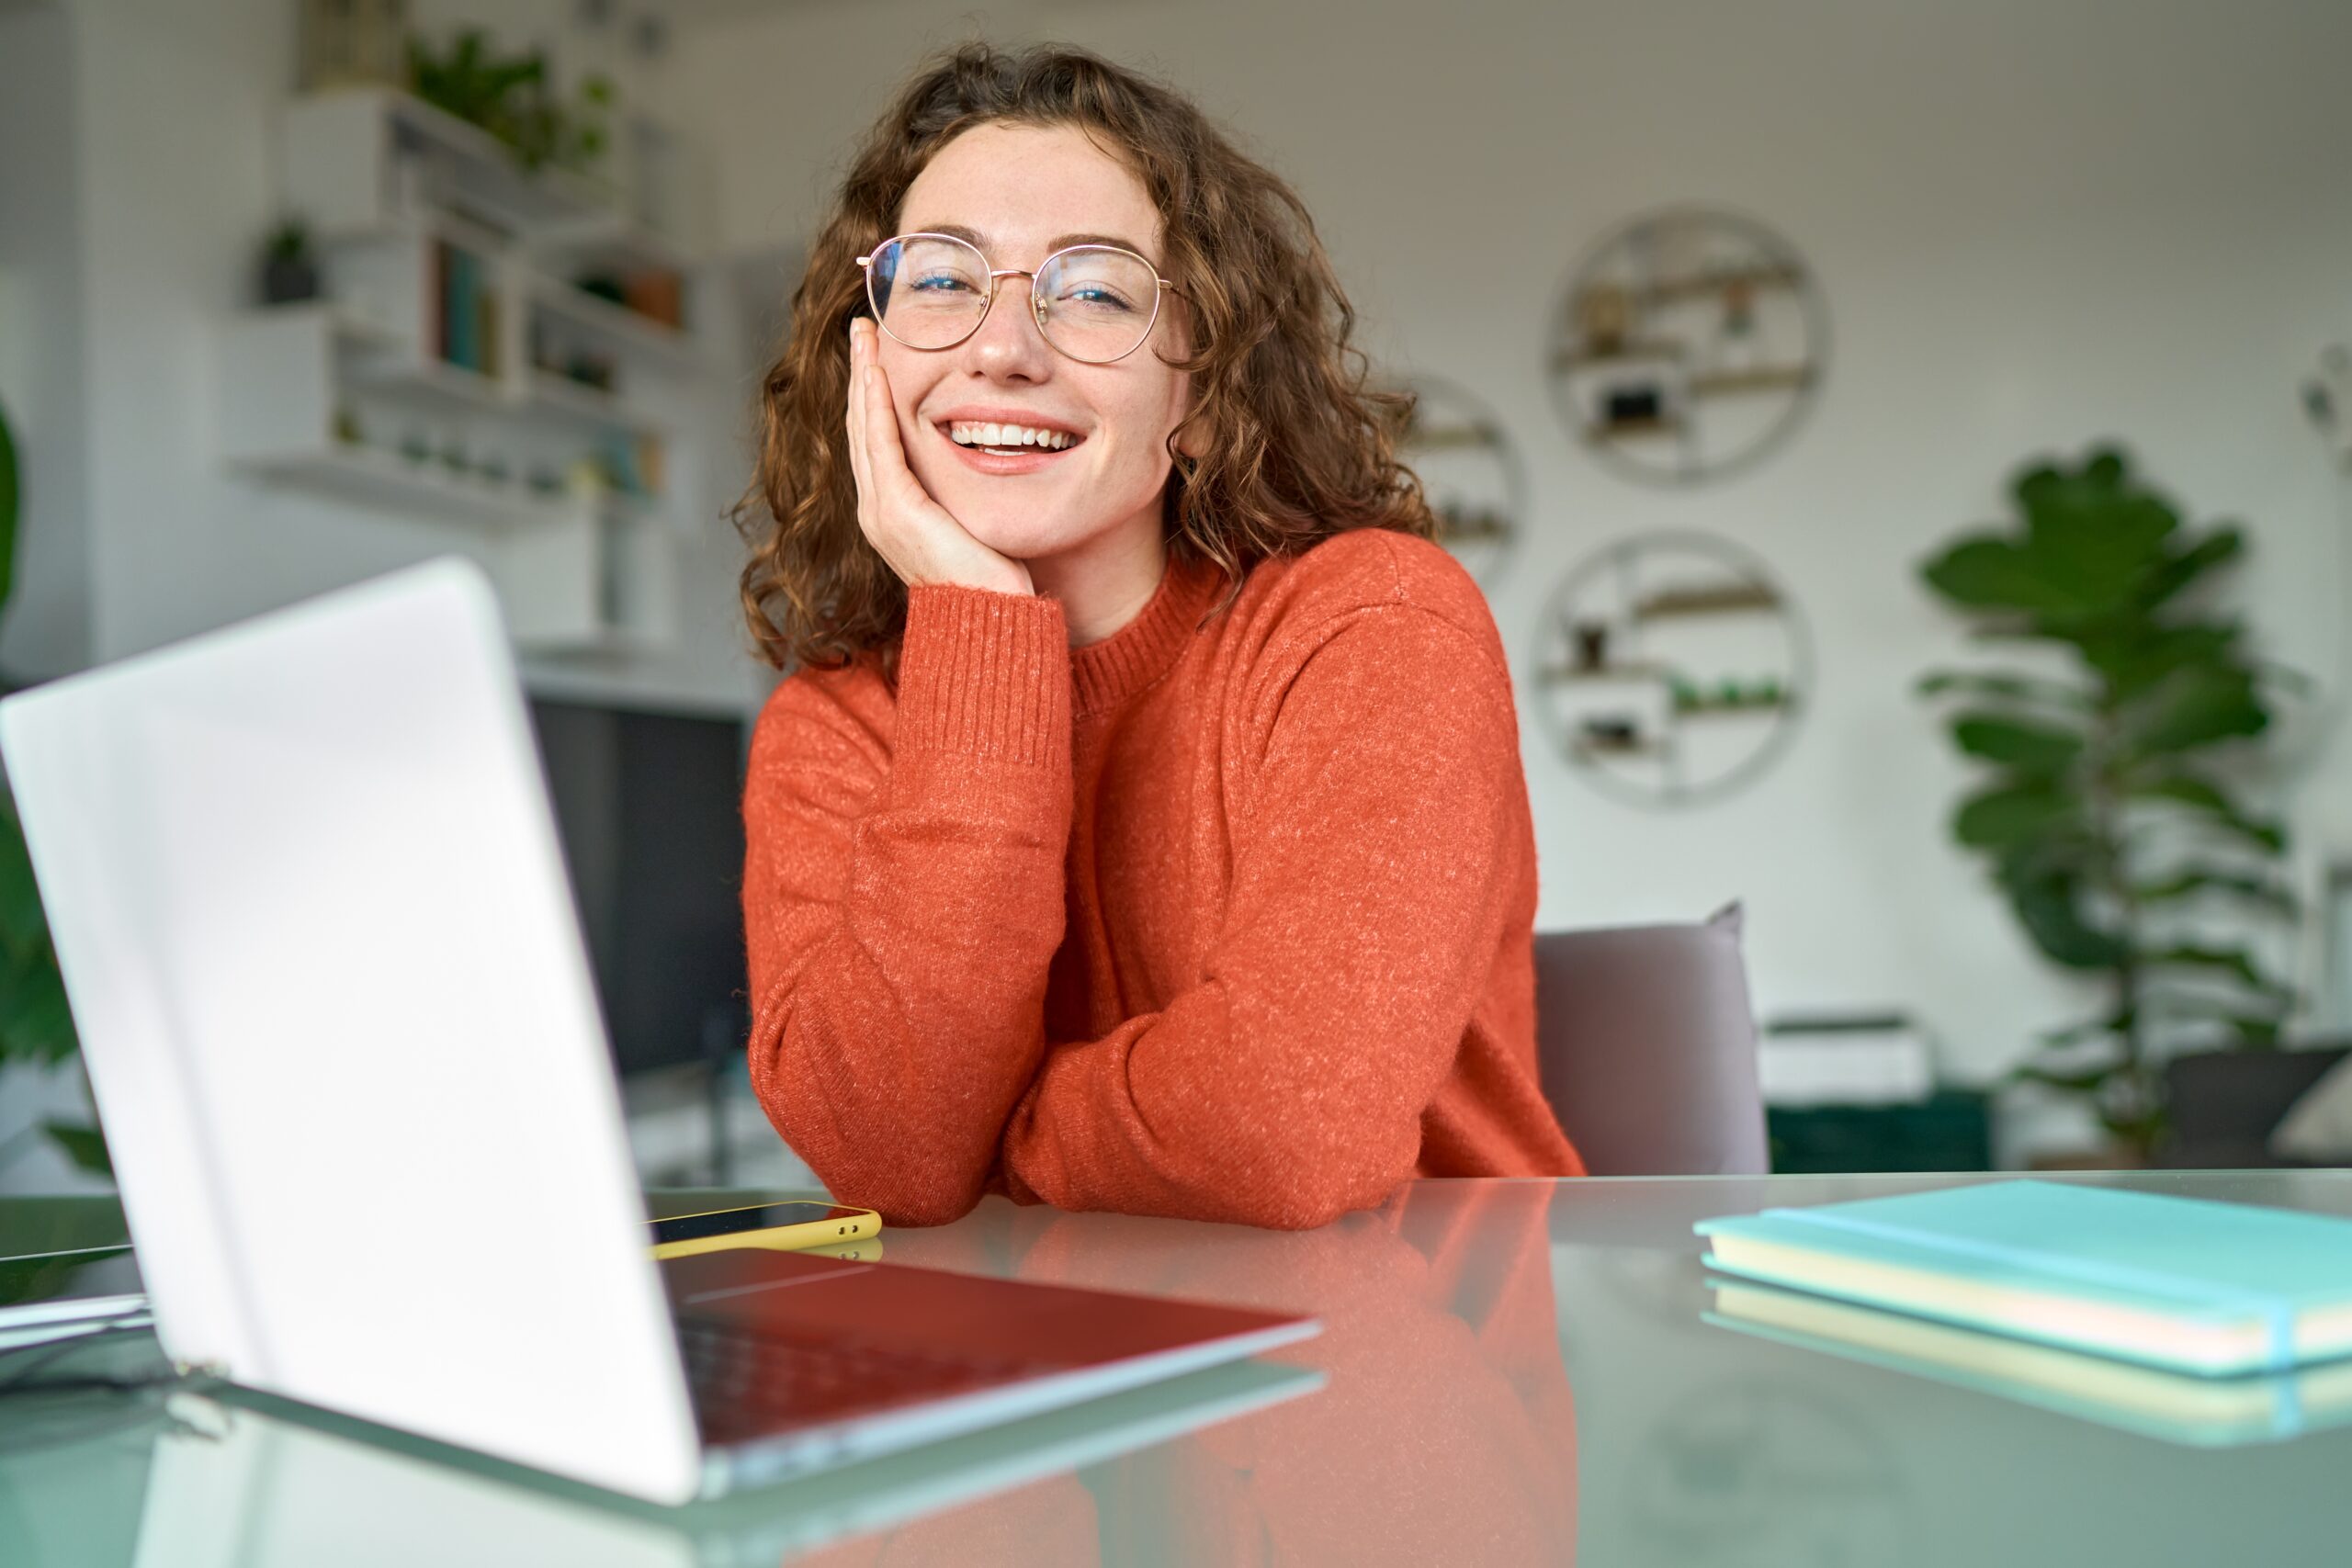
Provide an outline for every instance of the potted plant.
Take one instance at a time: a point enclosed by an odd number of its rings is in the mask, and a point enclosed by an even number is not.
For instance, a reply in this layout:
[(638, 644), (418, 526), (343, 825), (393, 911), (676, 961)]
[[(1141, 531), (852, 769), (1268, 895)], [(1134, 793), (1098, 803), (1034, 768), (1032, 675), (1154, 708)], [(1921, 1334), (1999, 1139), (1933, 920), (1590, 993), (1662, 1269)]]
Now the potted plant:
[(265, 304), (274, 306), (312, 299), (320, 294), (320, 276), (307, 225), (300, 218), (288, 216), (271, 230), (265, 242), (260, 288)]
[[(76, 1055), (78, 1042), (12, 797), (0, 787), (0, 1068), (17, 1062), (52, 1068)], [(0, 411), (0, 606), (11, 592), (20, 493), (16, 449), (4, 410)], [(105, 1147), (96, 1125), (49, 1121), (39, 1126), (76, 1165), (101, 1174), (109, 1172)]]
[(493, 53), (486, 29), (467, 27), (455, 33), (445, 52), (437, 53), (420, 37), (409, 41), (409, 72), (414, 92), (424, 100), (489, 132), (513, 148), (526, 168), (537, 169), (549, 162), (585, 174), (600, 160), (609, 142), (605, 116), (616, 101), (615, 85), (610, 78), (595, 73), (580, 79), (574, 103), (566, 106), (551, 90), (546, 55), (536, 51), (503, 57)]
[(2124, 453), (2108, 448), (2072, 467), (2045, 463), (2024, 468), (2010, 485), (2019, 521), (1962, 536), (1921, 566), (1924, 581), (1983, 638), (2041, 652), (2032, 668), (1935, 672), (1920, 682), (1921, 693), (1957, 704), (1947, 721), (1955, 746), (1986, 770), (1951, 817), (1953, 838), (1982, 859), (2031, 943), (2054, 964), (2101, 980), (2107, 996), (2097, 1016), (2048, 1032), (2013, 1077), (2087, 1099), (2124, 1159), (2143, 1162), (2164, 1136), (2161, 1058), (2188, 1046), (2274, 1047), (2292, 996), (2258, 957), (2262, 936), (2295, 916), (2296, 902), (2278, 874), (2286, 831), (2245, 804), (2244, 787), (2271, 720), (2273, 690), (2289, 676), (2250, 652), (2244, 625), (2210, 603), (2212, 582), (2245, 548), (2242, 529), (2226, 524), (2192, 531), (2162, 495), (2138, 480)]

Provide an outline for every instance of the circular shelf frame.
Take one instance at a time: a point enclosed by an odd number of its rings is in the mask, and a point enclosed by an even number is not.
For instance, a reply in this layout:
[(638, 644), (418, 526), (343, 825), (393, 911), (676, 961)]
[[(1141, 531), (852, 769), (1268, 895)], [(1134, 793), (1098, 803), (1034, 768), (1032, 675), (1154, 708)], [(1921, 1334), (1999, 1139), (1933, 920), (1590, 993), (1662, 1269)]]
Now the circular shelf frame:
[[(1817, 403), (1830, 360), (1830, 319), (1815, 274), (1797, 250), (1764, 223), (1731, 209), (1678, 205), (1637, 216), (1611, 231), (1576, 263), (1552, 323), (1545, 376), (1555, 414), (1574, 441), (1611, 472), (1652, 486), (1690, 487), (1723, 481), (1750, 470), (1787, 446)], [(1773, 400), (1752, 433), (1718, 452), (1707, 449), (1708, 409)], [(1758, 361), (1734, 366), (1718, 363), (1735, 315), (1745, 321)], [(1693, 311), (1715, 310), (1717, 330), (1711, 338)]]
[[(1491, 405), (1463, 385), (1442, 377), (1417, 375), (1403, 379), (1399, 389), (1414, 396), (1414, 419), (1397, 441), (1397, 457), (1421, 477), (1432, 508), (1445, 525), (1437, 541), (1452, 551), (1485, 591), (1493, 592), (1523, 542), (1530, 509), (1531, 491), (1524, 459)], [(1433, 485), (1419, 458), (1450, 458), (1464, 453), (1484, 457), (1490, 466), (1487, 485), (1456, 487), (1473, 491), (1465, 504), (1482, 509), (1468, 513), (1476, 530), (1464, 536), (1456, 521), (1460, 507), (1449, 507), (1443, 487)]]
[[(1553, 746), (1571, 772), (1609, 799), (1646, 809), (1685, 809), (1725, 799), (1761, 777), (1790, 747), (1815, 694), (1814, 641), (1804, 618), (1765, 560), (1747, 547), (1712, 534), (1665, 530), (1623, 538), (1589, 555), (1565, 572), (1545, 601), (1536, 662), (1539, 717)], [(1662, 638), (1648, 629), (1659, 623), (1724, 615), (1770, 615), (1777, 621), (1781, 656), (1777, 670), (1730, 701), (1721, 676), (1706, 681), (1650, 644)], [(1770, 723), (1754, 745), (1699, 778), (1687, 775), (1683, 727), (1707, 719), (1746, 723), (1769, 715)], [(1572, 688), (1606, 689), (1612, 685), (1645, 694), (1654, 714), (1649, 729), (1613, 715), (1605, 728), (1562, 696)], [(1699, 563), (1661, 574), (1655, 570), (1660, 557)], [(1624, 763), (1656, 768), (1655, 784)], [(1614, 597), (1614, 610), (1601, 615), (1592, 607)], [(1592, 627), (1607, 627), (1596, 644)]]

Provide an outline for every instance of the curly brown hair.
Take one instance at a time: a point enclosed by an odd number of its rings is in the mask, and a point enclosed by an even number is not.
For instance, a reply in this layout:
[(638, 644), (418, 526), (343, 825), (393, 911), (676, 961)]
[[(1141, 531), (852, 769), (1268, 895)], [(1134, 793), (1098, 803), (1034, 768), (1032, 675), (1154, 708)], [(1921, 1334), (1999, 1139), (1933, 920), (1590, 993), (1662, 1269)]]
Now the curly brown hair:
[[(922, 66), (867, 135), (811, 250), (781, 351), (762, 382), (756, 477), (731, 513), (752, 551), (740, 581), (742, 604), (760, 656), (772, 664), (840, 665), (874, 651), (890, 671), (906, 616), (906, 588), (860, 531), (843, 414), (851, 360), (847, 324), (865, 303), (856, 257), (894, 231), (905, 194), (936, 152), (961, 132), (987, 123), (1080, 128), (1138, 175), (1162, 220), (1165, 269), (1188, 302), (1192, 357), (1166, 362), (1193, 375), (1193, 406), (1167, 443), (1173, 465), (1165, 509), (1170, 554), (1214, 561), (1230, 581), (1229, 604), (1250, 565), (1351, 528), (1384, 527), (1434, 538), (1438, 528), (1417, 477), (1396, 459), (1395, 442), (1413, 407), (1409, 394), (1371, 389), (1367, 358), (1349, 343), (1357, 320), (1303, 203), (1283, 180), (1239, 152), (1194, 105), (1173, 89), (1083, 51), (1050, 45), (1007, 52), (972, 42)], [(1196, 430), (1197, 460), (1176, 449), (1186, 430)]]

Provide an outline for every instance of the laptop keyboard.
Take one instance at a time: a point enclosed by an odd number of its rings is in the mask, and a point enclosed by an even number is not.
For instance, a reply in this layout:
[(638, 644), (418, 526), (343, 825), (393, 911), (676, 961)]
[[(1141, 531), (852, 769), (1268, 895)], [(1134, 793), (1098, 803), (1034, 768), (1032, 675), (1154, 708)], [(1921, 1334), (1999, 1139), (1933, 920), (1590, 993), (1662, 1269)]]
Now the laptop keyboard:
[(999, 1383), (1046, 1369), (1011, 1359), (965, 1359), (835, 1339), (796, 1338), (787, 1332), (695, 1318), (680, 1318), (675, 1325), (690, 1387), (706, 1426), (820, 1423), (918, 1400), (928, 1400)]

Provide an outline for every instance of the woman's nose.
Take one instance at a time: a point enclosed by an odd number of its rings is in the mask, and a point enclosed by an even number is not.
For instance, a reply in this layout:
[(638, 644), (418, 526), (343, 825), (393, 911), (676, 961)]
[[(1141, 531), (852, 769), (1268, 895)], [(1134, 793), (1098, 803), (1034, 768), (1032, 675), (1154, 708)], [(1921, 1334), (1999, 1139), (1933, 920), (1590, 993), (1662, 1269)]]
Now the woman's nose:
[(1032, 287), (1026, 276), (1000, 277), (997, 297), (978, 330), (964, 345), (978, 368), (993, 378), (1018, 377), (1037, 378), (1046, 374), (1053, 351), (1045, 341), (1034, 312)]

